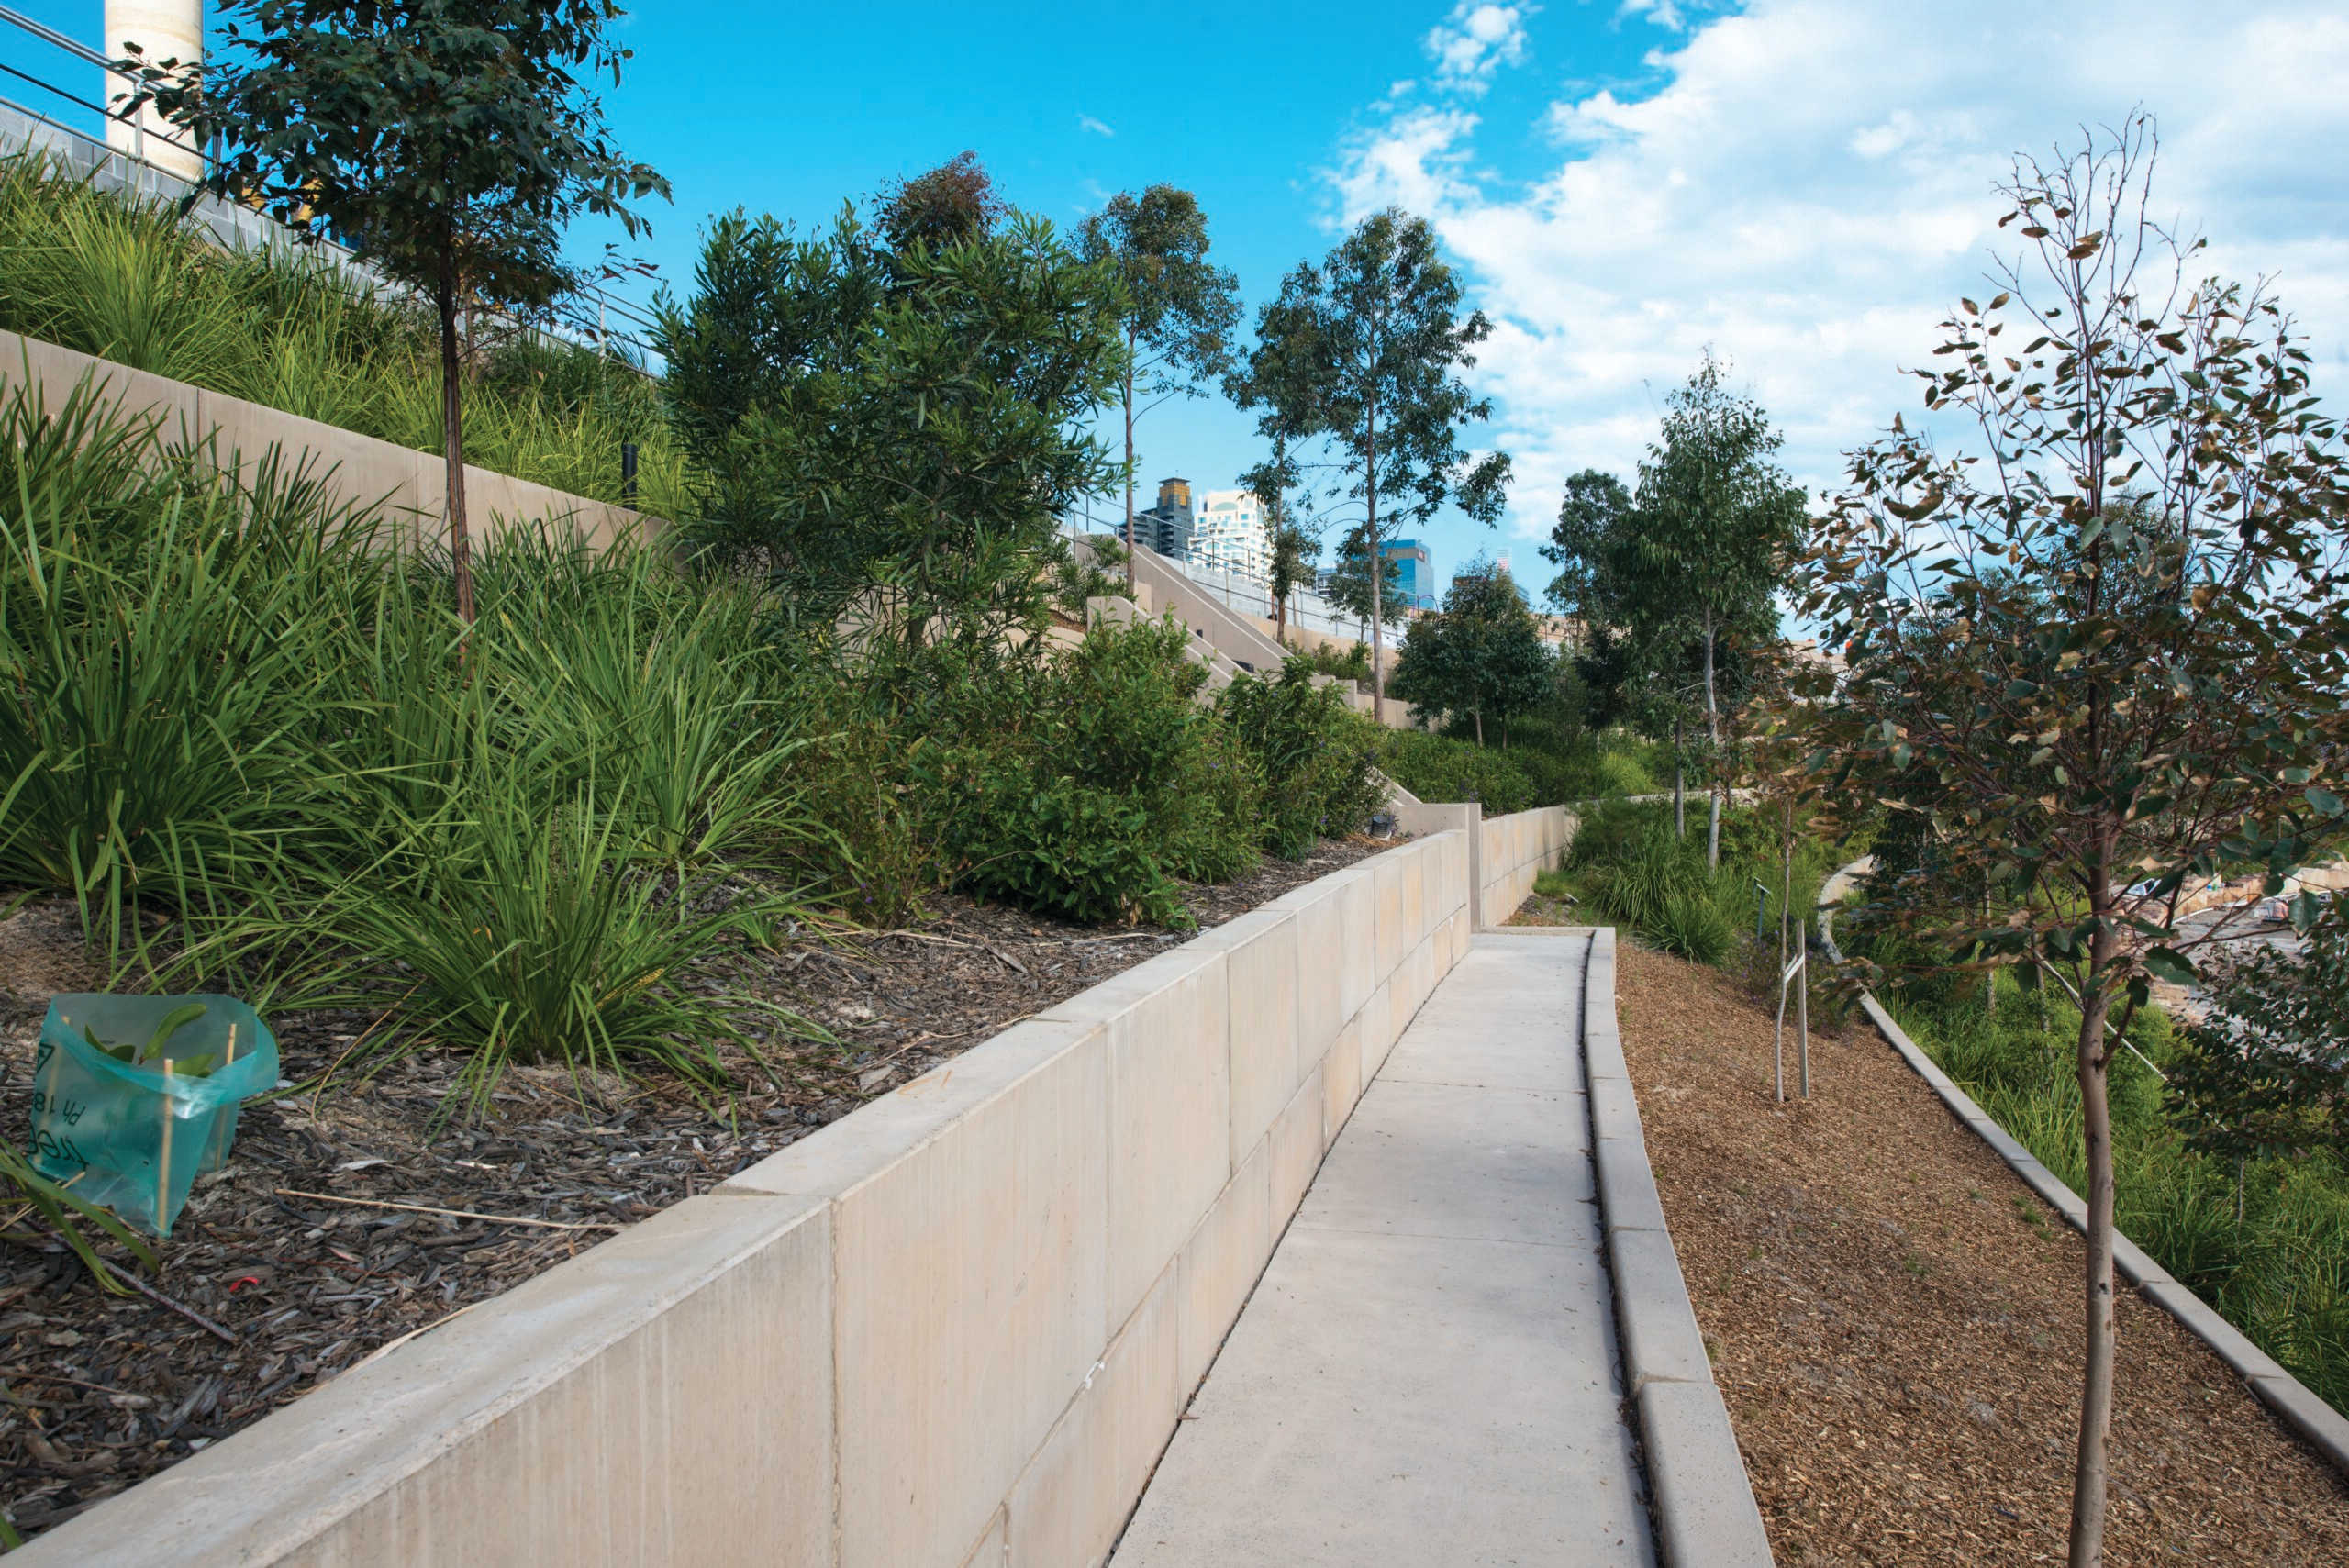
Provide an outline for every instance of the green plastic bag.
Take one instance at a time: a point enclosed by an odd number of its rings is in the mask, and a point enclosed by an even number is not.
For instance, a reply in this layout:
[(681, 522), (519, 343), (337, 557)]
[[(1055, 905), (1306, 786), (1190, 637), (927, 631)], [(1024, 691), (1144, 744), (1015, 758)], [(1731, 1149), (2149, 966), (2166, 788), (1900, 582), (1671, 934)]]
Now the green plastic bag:
[(167, 1238), (198, 1173), (217, 1169), (228, 1159), (241, 1101), (276, 1087), (280, 1063), (274, 1038), (250, 1006), (225, 995), (159, 996), (72, 994), (53, 995), (36, 1051), (31, 1150), (37, 1169), (85, 1201), (106, 1207), (137, 1229)]

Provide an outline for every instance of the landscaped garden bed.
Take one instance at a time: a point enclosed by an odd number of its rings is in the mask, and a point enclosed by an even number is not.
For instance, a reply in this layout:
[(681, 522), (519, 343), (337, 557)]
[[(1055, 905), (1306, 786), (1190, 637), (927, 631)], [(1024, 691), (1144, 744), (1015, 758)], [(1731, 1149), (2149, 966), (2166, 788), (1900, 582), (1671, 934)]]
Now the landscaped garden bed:
[[(1772, 1018), (1730, 975), (1625, 943), (1619, 967), (1619, 1017), (1655, 1176), (1693, 1302), (1777, 1557), (1784, 1562), (1979, 1563), (2063, 1560), (2078, 1420), (2081, 1243), (1864, 1023), (1812, 1040), (1813, 1098), (1776, 1105), (1771, 1088)], [(2122, 1291), (2108, 1563), (2331, 1564), (2349, 1560), (2349, 1485), (2281, 1428), (2232, 1373), (2166, 1314)]]
[[(943, 894), (905, 929), (728, 951), (709, 961), (738, 990), (786, 1006), (833, 1033), (838, 1049), (799, 1042), (729, 1061), (742, 1089), (722, 1104), (662, 1073), (576, 1082), (560, 1067), (509, 1070), (480, 1120), (443, 1120), (462, 1062), (429, 1051), (401, 1054), (318, 1084), (378, 1018), (322, 1009), (273, 1018), (289, 1081), (306, 1087), (246, 1107), (230, 1165), (200, 1184), (168, 1242), (154, 1296), (107, 1296), (62, 1247), (12, 1222), (0, 1238), (0, 1380), (13, 1407), (0, 1419), (6, 1508), (25, 1533), (54, 1525), (302, 1395), (388, 1344), (550, 1268), (634, 1221), (701, 1191), (993, 1034), (1186, 939), (1178, 930), (1085, 928)], [(49, 991), (86, 982), (70, 909), (39, 905), (0, 925), (2, 1117), (27, 1118), (32, 1043)], [(1269, 860), (1232, 883), (1183, 888), (1184, 906), (1205, 929), (1393, 844), (1360, 838), (1323, 841), (1303, 861)]]

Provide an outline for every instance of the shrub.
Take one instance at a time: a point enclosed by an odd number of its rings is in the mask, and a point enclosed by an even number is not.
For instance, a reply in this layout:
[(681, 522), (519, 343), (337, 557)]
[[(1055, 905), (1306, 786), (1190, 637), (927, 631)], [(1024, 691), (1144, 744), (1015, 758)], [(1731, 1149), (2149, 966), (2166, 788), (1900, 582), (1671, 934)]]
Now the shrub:
[(1708, 887), (1673, 893), (1642, 929), (1664, 950), (1699, 963), (1715, 964), (1729, 955), (1736, 937), (1735, 929)]
[(1379, 764), (1389, 776), (1424, 801), (1480, 801), (1487, 817), (1513, 813), (1540, 805), (1533, 783), (1508, 752), (1424, 732), (1387, 730), (1379, 739)]
[(1265, 785), (1260, 838), (1264, 849), (1293, 861), (1308, 852), (1318, 838), (1360, 831), (1383, 801), (1375, 775), (1375, 733), (1367, 723), (1350, 713), (1333, 688), (1315, 685), (1310, 662), (1292, 657), (1276, 678), (1241, 677), (1224, 691), (1219, 702), (1219, 716), (1252, 756)]

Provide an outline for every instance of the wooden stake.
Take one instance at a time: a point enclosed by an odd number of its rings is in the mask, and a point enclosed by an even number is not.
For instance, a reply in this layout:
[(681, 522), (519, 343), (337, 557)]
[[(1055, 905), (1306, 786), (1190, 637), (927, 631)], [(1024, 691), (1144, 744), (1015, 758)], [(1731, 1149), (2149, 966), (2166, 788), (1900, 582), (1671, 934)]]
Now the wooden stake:
[(156, 1222), (159, 1235), (168, 1229), (168, 1193), (173, 1136), (172, 1097), (170, 1092), (173, 1062), (167, 1057), (161, 1060), (161, 1069), (164, 1085), (161, 1103), (162, 1121), (158, 1178)]
[(232, 1021), (228, 1026), (228, 1035), (223, 1066), (233, 1063), (236, 1047), (236, 1024)]

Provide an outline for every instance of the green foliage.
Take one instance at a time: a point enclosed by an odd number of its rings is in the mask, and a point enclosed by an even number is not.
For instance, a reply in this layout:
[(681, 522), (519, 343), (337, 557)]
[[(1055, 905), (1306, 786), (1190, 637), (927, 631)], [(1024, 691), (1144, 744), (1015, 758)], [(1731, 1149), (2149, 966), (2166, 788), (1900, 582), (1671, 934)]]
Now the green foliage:
[(2349, 913), (2338, 896), (2326, 899), (2299, 951), (2264, 947), (2230, 968), (2210, 992), (2208, 1015), (2187, 1030), (2187, 1045), (2172, 1073), (2173, 1106), (2191, 1149), (2220, 1156), (2299, 1155), (2322, 1151), (2337, 1159), (2349, 1154)]
[(114, 971), (219, 975), (240, 990), (345, 997), (397, 1011), (386, 1045), (430, 1041), (471, 1057), (466, 1081), (484, 1095), (507, 1060), (555, 1056), (586, 1070), (648, 1059), (713, 1083), (715, 1042), (739, 1037), (730, 1006), (685, 973), (733, 934), (789, 917), (799, 905), (761, 880), (824, 848), (790, 776), (802, 749), (782, 694), (789, 673), (755, 636), (772, 611), (739, 591), (687, 584), (658, 554), (618, 549), (595, 559), (531, 544), (493, 548), (483, 559), (484, 619), (470, 632), (435, 604), (442, 584), (431, 564), (400, 564), (362, 520), (319, 509), (306, 484), (265, 467), (224, 485), (205, 454), (166, 447), (150, 426), (119, 422), (85, 389), (53, 413), (17, 389), (0, 401), (0, 665), (18, 700), (0, 707), (0, 878), (77, 898), (86, 936)]
[[(431, 322), (419, 309), (313, 253), (289, 248), (225, 253), (168, 206), (102, 191), (32, 154), (0, 157), (0, 250), (10, 261), (0, 284), (0, 328), (419, 450), (441, 454), (443, 415)], [(674, 516), (685, 492), (684, 457), (661, 417), (657, 385), (634, 366), (583, 348), (518, 337), (470, 350), (464, 406), (469, 460), (483, 467), (590, 498), (619, 502), (621, 442), (639, 442), (641, 505), (656, 515)]]
[(1126, 629), (1099, 626), (1059, 661), (939, 654), (922, 660), (936, 694), (923, 724), (926, 754), (916, 788), (930, 806), (952, 880), (974, 894), (1080, 921), (1138, 920), (1187, 928), (1176, 879), (1225, 880), (1254, 864), (1262, 782), (1252, 759), (1196, 700), (1205, 672), (1185, 656), (1186, 631), (1170, 619)]
[(1336, 838), (1362, 830), (1382, 801), (1375, 773), (1377, 747), (1367, 725), (1349, 711), (1333, 688), (1315, 686), (1310, 662), (1292, 657), (1276, 678), (1241, 677), (1220, 695), (1220, 717), (1250, 755), (1266, 787), (1261, 816), (1261, 846), (1274, 854), (1294, 861), (1308, 851), (1318, 837)]
[(1486, 718), (1499, 722), (1541, 705), (1554, 691), (1559, 668), (1508, 572), (1480, 559), (1454, 574), (1441, 611), (1413, 620), (1395, 670), (1391, 690), (1421, 715), (1444, 713), (1470, 715), (1479, 745), (1484, 742)]
[(458, 612), (470, 622), (475, 610), (464, 493), (460, 309), (542, 311), (584, 281), (561, 253), (564, 228), (580, 213), (618, 223), (632, 239), (646, 230), (631, 202), (669, 194), (667, 181), (613, 148), (591, 82), (607, 74), (616, 85), (629, 52), (607, 32), (621, 13), (612, 0), (221, 0), (225, 46), (193, 72), (145, 59), (135, 43), (123, 67), (140, 81), (129, 108), (150, 103), (195, 144), (210, 148), (203, 185), (218, 196), (256, 206), (308, 237), (330, 231), (392, 279), (429, 296), (438, 319), (448, 526)]
[(688, 304), (663, 295), (657, 335), (680, 434), (712, 477), (691, 537), (718, 562), (763, 571), (802, 625), (823, 636), (845, 617), (862, 634), (923, 643), (949, 637), (985, 643), (1012, 626), (1041, 626), (1059, 518), (1080, 496), (1105, 489), (1112, 472), (1098, 440), (1078, 431), (1113, 394), (1123, 362), (1116, 314), (1123, 295), (1111, 267), (1080, 261), (1042, 221), (1020, 217), (940, 246), (894, 250), (848, 212), (825, 239), (800, 240), (771, 217), (751, 223), (738, 213), (718, 220), (707, 236)]
[(1423, 801), (1479, 801), (1486, 817), (1506, 815), (1542, 805), (1533, 783), (1511, 753), (1450, 738), (1416, 731), (1386, 730), (1379, 736), (1379, 768)]
[(1309, 673), (1328, 675), (1336, 679), (1367, 683), (1370, 675), (1368, 644), (1361, 642), (1352, 642), (1338, 646), (1320, 642), (1308, 649), (1293, 652), (1289, 657), (1302, 660)]

